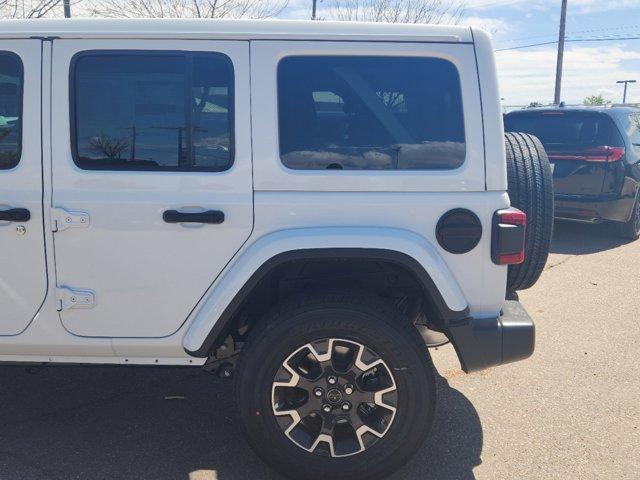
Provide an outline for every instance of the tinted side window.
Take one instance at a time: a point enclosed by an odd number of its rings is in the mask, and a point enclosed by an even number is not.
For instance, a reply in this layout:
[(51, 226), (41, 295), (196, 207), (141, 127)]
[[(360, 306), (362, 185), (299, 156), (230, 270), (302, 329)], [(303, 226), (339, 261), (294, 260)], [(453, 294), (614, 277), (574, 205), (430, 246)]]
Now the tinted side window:
[(0, 169), (12, 169), (19, 163), (21, 150), (23, 70), (20, 58), (11, 53), (0, 52)]
[(637, 154), (640, 155), (640, 113), (636, 114), (632, 114), (629, 116), (630, 124), (630, 131), (629, 136), (632, 144)]
[(86, 169), (111, 170), (208, 171), (220, 171), (229, 168), (233, 160), (233, 137), (233, 73), (230, 60), (221, 54), (166, 52), (97, 52), (79, 55), (75, 60), (73, 89), (74, 103), (73, 124), (75, 128), (73, 142), (74, 160), (79, 167)]
[(461, 166), (465, 158), (465, 136), (459, 75), (454, 65), (447, 61), (435, 58), (314, 56), (310, 57), (288, 57), (281, 61), (278, 70), (279, 136), (281, 161), (289, 168), (298, 169), (392, 170), (454, 169)]

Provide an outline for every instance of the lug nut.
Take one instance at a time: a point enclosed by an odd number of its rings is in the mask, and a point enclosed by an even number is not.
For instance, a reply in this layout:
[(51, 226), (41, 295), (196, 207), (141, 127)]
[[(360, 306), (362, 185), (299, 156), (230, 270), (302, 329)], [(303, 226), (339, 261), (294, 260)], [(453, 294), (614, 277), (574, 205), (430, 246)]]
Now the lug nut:
[(352, 385), (349, 384), (345, 386), (344, 390), (347, 395), (351, 395), (352, 394), (354, 390)]
[(322, 407), (323, 412), (328, 413), (330, 413), (332, 409), (330, 405), (326, 404)]
[(317, 397), (322, 397), (323, 393), (323, 390), (320, 388), (316, 388), (314, 391), (314, 395)]
[(328, 377), (328, 383), (332, 385), (335, 385), (337, 382), (337, 378), (335, 376), (332, 376)]
[(342, 410), (345, 411), (349, 411), (351, 408), (351, 404), (348, 402), (346, 402), (342, 404)]

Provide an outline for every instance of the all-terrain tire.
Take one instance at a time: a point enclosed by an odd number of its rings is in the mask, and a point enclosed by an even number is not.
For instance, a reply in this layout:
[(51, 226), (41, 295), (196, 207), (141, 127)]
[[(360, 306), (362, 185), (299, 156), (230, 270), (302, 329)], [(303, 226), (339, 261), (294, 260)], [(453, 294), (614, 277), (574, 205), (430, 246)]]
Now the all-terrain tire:
[(508, 191), (512, 206), (516, 207), (527, 214), (527, 225), (525, 243), (525, 261), (521, 264), (508, 266), (507, 293), (529, 288), (534, 285), (542, 273), (548, 257), (553, 229), (554, 206), (552, 173), (548, 157), (540, 141), (533, 135), (523, 133), (511, 132), (505, 134), (505, 139), (508, 181)]
[[(235, 390), (237, 413), (243, 430), (251, 446), (266, 463), (286, 476), (296, 479), (370, 480), (383, 478), (406, 463), (425, 440), (432, 422), (435, 404), (435, 381), (432, 363), (423, 341), (406, 316), (389, 303), (377, 297), (357, 292), (323, 293), (296, 297), (275, 308), (251, 333), (238, 361)], [(299, 350), (309, 344), (321, 344), (329, 339), (342, 339), (360, 344), (363, 352), (373, 352), (386, 364), (394, 379), (398, 395), (394, 397), (396, 408), (393, 418), (387, 423), (386, 432), (365, 449), (350, 456), (334, 456), (327, 444), (324, 449), (309, 451), (296, 444), (285, 432), (291, 425), (282, 426), (282, 417), (276, 416), (275, 409), (279, 402), (272, 398), (277, 387), (273, 385), (277, 374), (281, 380), (284, 363), (292, 362)], [(315, 403), (311, 405), (312, 413), (303, 413), (316, 419), (327, 400), (313, 398), (318, 389), (315, 385), (307, 397), (309, 401), (320, 401), (317, 414)], [(354, 396), (346, 396), (347, 391), (343, 384), (346, 400), (357, 402)], [(332, 360), (323, 372), (332, 368)], [(339, 377), (337, 385), (341, 385), (343, 379)]]

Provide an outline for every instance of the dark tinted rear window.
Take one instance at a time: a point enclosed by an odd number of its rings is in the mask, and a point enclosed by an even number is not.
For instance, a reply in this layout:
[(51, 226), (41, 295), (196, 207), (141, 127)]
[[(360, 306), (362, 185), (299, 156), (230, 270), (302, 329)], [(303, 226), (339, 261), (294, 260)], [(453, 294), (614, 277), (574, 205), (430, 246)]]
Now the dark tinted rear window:
[(451, 62), (438, 58), (322, 56), (310, 57), (287, 57), (279, 64), (278, 81), (280, 152), (282, 161), (288, 168), (305, 169), (383, 170), (400, 169), (453, 169), (461, 166), (465, 158), (465, 137), (459, 74)]
[(568, 148), (586, 148), (598, 146), (620, 146), (621, 139), (611, 119), (602, 114), (585, 112), (541, 112), (530, 114), (517, 114), (507, 115), (505, 122), (505, 130), (532, 134), (539, 138), (547, 150), (554, 150)]

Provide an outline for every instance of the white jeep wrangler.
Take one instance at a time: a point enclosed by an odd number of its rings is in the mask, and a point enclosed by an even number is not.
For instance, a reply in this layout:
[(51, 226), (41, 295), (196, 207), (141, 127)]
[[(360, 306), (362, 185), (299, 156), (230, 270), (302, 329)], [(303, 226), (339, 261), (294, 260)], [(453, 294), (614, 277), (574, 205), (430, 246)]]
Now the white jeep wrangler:
[(466, 372), (527, 358), (534, 349), (534, 324), (516, 300), (515, 290), (530, 287), (539, 277), (549, 249), (553, 211), (549, 164), (539, 141), (527, 135), (508, 134), (505, 144), (492, 46), (486, 33), (469, 27), (263, 21), (78, 21), (0, 22), (0, 362), (204, 366), (228, 377), (235, 369), (238, 417), (251, 444), (266, 462), (293, 478), (371, 479), (384, 476), (406, 462), (425, 438), (432, 420), (435, 401), (434, 374), (427, 347), (451, 340)]

